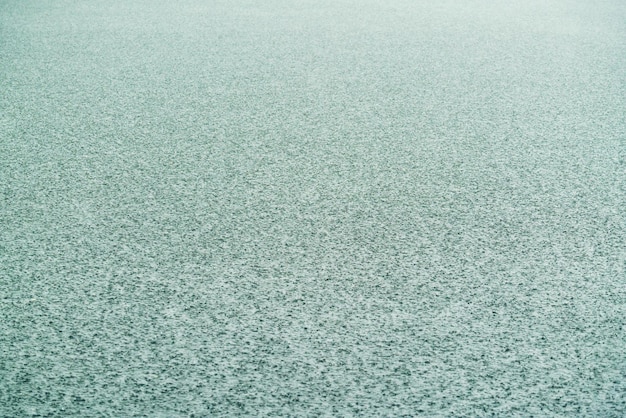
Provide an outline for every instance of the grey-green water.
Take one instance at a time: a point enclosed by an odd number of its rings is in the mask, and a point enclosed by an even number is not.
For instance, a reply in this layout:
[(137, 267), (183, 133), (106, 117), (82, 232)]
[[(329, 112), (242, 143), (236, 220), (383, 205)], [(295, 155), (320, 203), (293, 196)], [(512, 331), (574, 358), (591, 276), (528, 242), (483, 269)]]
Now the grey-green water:
[(625, 416), (626, 400), (626, 3), (622, 1), (317, 1), (4, 1), (0, 2), (0, 416), (218, 416), (222, 415), (393, 416)]

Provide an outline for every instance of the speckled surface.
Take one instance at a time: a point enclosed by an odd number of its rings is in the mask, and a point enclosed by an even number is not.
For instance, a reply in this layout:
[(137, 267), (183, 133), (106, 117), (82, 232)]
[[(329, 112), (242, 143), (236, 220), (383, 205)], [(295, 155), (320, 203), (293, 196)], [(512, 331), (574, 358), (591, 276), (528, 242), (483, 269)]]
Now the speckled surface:
[(625, 416), (626, 410), (626, 1), (612, 1), (324, 1), (133, 1), (7, 0), (0, 2), (0, 416), (417, 416)]

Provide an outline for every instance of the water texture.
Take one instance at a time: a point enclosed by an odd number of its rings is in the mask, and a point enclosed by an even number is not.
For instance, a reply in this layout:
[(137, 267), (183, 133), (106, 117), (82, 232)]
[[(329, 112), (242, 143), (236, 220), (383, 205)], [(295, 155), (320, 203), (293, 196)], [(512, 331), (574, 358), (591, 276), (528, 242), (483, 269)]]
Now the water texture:
[(625, 416), (626, 404), (626, 2), (615, 0), (486, 1), (216, 0), (138, 1), (0, 0), (0, 416), (538, 416)]

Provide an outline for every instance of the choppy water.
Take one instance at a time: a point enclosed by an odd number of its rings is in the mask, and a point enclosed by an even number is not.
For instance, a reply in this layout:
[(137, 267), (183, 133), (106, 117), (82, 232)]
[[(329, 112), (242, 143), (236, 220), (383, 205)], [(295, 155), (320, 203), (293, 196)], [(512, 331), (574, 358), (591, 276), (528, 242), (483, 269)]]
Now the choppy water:
[(180, 1), (176, 2), (6, 1), (0, 5), (0, 318), (0, 416), (138, 415), (161, 416), (266, 415), (559, 415), (622, 416), (626, 411), (626, 226), (623, 207), (626, 202), (626, 3), (615, 1), (436, 2), (408, 1)]

